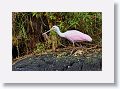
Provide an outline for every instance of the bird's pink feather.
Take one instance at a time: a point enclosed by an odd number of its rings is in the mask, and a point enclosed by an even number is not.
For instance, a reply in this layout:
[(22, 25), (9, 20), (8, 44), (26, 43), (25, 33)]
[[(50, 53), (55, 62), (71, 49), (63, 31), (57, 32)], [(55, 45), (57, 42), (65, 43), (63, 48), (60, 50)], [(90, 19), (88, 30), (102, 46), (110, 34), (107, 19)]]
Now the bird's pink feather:
[(92, 38), (88, 35), (83, 33), (76, 30), (69, 30), (71, 31), (66, 31), (64, 34), (65, 38), (66, 38), (72, 42), (85, 41), (92, 41)]

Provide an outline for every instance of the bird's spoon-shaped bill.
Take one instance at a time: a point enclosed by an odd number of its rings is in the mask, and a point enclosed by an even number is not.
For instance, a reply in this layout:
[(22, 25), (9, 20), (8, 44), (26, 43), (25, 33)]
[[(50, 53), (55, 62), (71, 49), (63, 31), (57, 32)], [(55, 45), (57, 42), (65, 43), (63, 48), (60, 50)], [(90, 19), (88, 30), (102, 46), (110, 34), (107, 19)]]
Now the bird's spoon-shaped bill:
[(48, 31), (43, 33), (42, 35), (46, 34), (52, 30), (54, 29), (51, 29), (49, 30)]

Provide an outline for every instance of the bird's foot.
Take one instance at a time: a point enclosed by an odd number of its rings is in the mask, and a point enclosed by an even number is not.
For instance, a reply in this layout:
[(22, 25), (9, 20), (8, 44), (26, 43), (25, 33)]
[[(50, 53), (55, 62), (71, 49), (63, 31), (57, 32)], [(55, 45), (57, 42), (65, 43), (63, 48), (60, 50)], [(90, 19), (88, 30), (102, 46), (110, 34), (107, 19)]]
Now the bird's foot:
[(73, 49), (70, 53), (71, 56), (73, 53)]
[(81, 48), (84, 47), (80, 44), (76, 43), (77, 46)]
[(70, 53), (70, 55), (74, 54), (74, 53), (76, 50), (77, 49), (73, 49)]

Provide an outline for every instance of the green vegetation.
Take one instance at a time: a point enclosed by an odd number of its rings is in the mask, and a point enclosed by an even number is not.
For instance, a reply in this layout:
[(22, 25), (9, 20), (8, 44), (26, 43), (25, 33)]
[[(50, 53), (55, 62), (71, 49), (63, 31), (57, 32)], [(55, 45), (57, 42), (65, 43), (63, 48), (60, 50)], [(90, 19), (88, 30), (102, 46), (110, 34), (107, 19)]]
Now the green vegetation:
[[(57, 35), (56, 33), (51, 31), (50, 34), (46, 35), (46, 37), (45, 37), (41, 34), (45, 32), (48, 30), (54, 25), (56, 25), (60, 27), (61, 32), (64, 32), (70, 29), (76, 29), (91, 36), (93, 38), (93, 42), (91, 44), (97, 45), (101, 46), (102, 40), (102, 13), (100, 12), (13, 12), (12, 15), (12, 46), (17, 48), (17, 53), (18, 53), (17, 57), (27, 55), (33, 53), (40, 53), (45, 52), (45, 51), (50, 49), (55, 50), (56, 48), (60, 48), (64, 43), (64, 46), (73, 45), (71, 44), (67, 44), (71, 42), (64, 40)], [(13, 47), (13, 52), (14, 50), (14, 48)]]

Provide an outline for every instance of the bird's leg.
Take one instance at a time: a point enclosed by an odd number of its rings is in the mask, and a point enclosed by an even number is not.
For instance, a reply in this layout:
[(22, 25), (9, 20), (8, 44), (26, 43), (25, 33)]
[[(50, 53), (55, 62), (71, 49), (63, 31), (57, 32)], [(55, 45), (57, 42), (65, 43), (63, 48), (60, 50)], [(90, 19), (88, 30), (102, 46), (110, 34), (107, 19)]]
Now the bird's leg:
[(77, 46), (81, 48), (82, 48), (82, 45), (77, 43), (76, 44)]
[(73, 43), (73, 47), (75, 47), (74, 41)]
[(75, 45), (73, 41), (73, 48), (70, 55), (72, 54), (75, 48)]
[(77, 43), (76, 44), (79, 48), (80, 45)]

